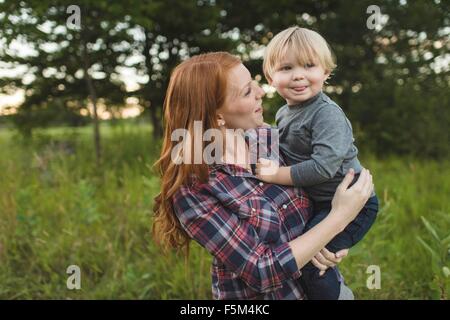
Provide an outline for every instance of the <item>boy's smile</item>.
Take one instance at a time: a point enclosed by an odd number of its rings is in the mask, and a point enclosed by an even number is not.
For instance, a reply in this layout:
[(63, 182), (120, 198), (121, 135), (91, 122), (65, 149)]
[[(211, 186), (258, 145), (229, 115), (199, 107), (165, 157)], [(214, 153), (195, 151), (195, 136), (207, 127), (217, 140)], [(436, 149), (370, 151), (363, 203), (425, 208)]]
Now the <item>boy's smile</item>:
[(312, 61), (301, 66), (296, 56), (290, 50), (276, 67), (273, 75), (271, 84), (286, 101), (290, 105), (298, 104), (312, 98), (322, 90), (324, 81), (328, 78), (329, 74), (317, 61)]

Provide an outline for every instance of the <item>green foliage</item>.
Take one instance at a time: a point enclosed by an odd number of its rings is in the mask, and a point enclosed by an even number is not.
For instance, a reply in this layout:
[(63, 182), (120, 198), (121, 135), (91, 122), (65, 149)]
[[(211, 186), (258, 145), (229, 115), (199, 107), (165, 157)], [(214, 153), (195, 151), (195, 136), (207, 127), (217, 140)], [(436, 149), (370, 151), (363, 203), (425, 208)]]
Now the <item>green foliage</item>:
[[(421, 216), (422, 221), (432, 239), (427, 242), (418, 235), (417, 239), (431, 256), (432, 269), (434, 274), (432, 283), (430, 283), (430, 289), (432, 289), (434, 298), (439, 299), (448, 299), (450, 294), (450, 234), (448, 234), (445, 238), (441, 238), (438, 234), (437, 228), (424, 217)], [(448, 212), (438, 212), (440, 218), (450, 222), (450, 216)]]
[(449, 153), (450, 149), (448, 130), (450, 123), (450, 114), (444, 106), (450, 104), (450, 97), (444, 84), (431, 80), (421, 82), (416, 79), (406, 79), (402, 85), (398, 85), (398, 80), (386, 78), (383, 82), (371, 85), (350, 97), (351, 108), (348, 113), (351, 120), (357, 124), (355, 132), (361, 139), (357, 140), (357, 145), (367, 145), (375, 152), (381, 156), (388, 154), (409, 155), (422, 158), (441, 158)]
[[(0, 90), (8, 92), (20, 87), (27, 91), (26, 99), (16, 123), (28, 135), (33, 127), (53, 124), (45, 120), (49, 114), (37, 118), (35, 114), (50, 105), (54, 113), (60, 110), (56, 107), (71, 109), (71, 115), (86, 107), (88, 91), (83, 79), (79, 75), (85, 61), (82, 54), (85, 43), (88, 50), (89, 68), (101, 74), (94, 81), (98, 96), (107, 108), (122, 106), (124, 97), (128, 95), (136, 97), (149, 115), (152, 122), (154, 137), (159, 137), (161, 132), (162, 105), (170, 73), (179, 62), (201, 52), (224, 50), (240, 55), (252, 74), (262, 76), (262, 54), (264, 47), (276, 33), (292, 25), (311, 28), (321, 33), (330, 44), (337, 58), (337, 68), (326, 90), (348, 114), (362, 145), (370, 145), (375, 152), (386, 154), (405, 154), (422, 157), (445, 158), (449, 155), (448, 131), (450, 116), (448, 110), (450, 77), (446, 55), (450, 47), (448, 26), (450, 21), (448, 1), (426, 0), (406, 1), (390, 0), (378, 1), (381, 12), (387, 19), (379, 29), (369, 29), (366, 25), (369, 15), (365, 10), (374, 3), (369, 0), (354, 1), (336, 0), (307, 1), (285, 0), (281, 1), (237, 0), (197, 1), (171, 0), (143, 0), (132, 4), (106, 1), (78, 1), (82, 14), (82, 32), (63, 29), (68, 15), (65, 10), (71, 1), (8, 1), (1, 3), (0, 34), (6, 41), (4, 48), (0, 47), (2, 60), (14, 66), (24, 64), (32, 67), (28, 72), (36, 75), (35, 81), (26, 83), (21, 75), (15, 78), (0, 81)], [(142, 78), (136, 91), (126, 93), (117, 76), (117, 67), (132, 67)], [(22, 57), (13, 54), (6, 48), (16, 37), (25, 40), (34, 46), (38, 52), (38, 56)], [(277, 98), (267, 101), (266, 108), (269, 122), (282, 102)], [(41, 45), (48, 42), (57, 45), (58, 50), (46, 52)], [(53, 22), (52, 32), (45, 32), (38, 28), (45, 22)], [(54, 67), (58, 72), (46, 77), (44, 70)], [(23, 12), (27, 13), (22, 20), (17, 18)]]
[[(86, 117), (88, 101), (98, 103), (97, 99), (107, 108), (124, 105), (126, 96), (124, 82), (118, 80), (118, 70), (125, 65), (124, 58), (131, 54), (133, 38), (127, 31), (128, 26), (119, 8), (106, 5), (106, 2), (78, 1), (82, 22), (79, 29), (66, 26), (70, 14), (66, 12), (72, 1), (31, 1), (14, 2), (8, 1), (0, 3), (0, 20), (2, 44), (0, 56), (4, 66), (13, 70), (18, 66), (26, 66), (25, 72), (15, 72), (13, 76), (0, 79), (0, 91), (11, 92), (19, 88), (25, 91), (25, 100), (12, 120), (24, 135), (30, 136), (33, 128), (50, 126), (55, 124), (84, 125), (89, 121)], [(11, 44), (15, 41), (21, 41), (23, 46), (32, 50), (32, 54), (25, 54), (11, 49)], [(91, 90), (87, 82), (88, 77), (93, 81)], [(109, 18), (100, 19), (103, 15)]]
[[(362, 242), (350, 250), (350, 256), (342, 264), (341, 270), (350, 286), (355, 290), (356, 298), (373, 299), (441, 299), (441, 289), (437, 290), (436, 286), (437, 266), (430, 258), (430, 254), (425, 250), (417, 239), (420, 237), (431, 244), (434, 238), (422, 221), (423, 216), (432, 224), (439, 234), (450, 229), (449, 211), (450, 205), (447, 195), (450, 190), (450, 167), (448, 162), (420, 161), (405, 157), (388, 157), (382, 160), (370, 157), (363, 157), (363, 164), (373, 172), (376, 191), (380, 199), (380, 210), (374, 226)], [(366, 270), (369, 265), (379, 265), (381, 273), (381, 290), (369, 290), (366, 286), (367, 277)], [(443, 284), (442, 265), (439, 276), (439, 284)], [(442, 255), (441, 263), (448, 265), (448, 255), (446, 261)], [(437, 248), (433, 243), (432, 248), (438, 252)]]

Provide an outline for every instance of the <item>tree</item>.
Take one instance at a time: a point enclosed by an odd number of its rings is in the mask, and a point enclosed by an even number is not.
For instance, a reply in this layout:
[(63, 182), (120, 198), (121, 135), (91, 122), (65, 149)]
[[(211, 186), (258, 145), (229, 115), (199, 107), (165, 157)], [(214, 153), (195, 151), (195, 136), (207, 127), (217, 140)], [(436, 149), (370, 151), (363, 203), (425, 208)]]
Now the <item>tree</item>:
[(130, 14), (131, 22), (140, 29), (143, 36), (139, 44), (140, 52), (144, 59), (135, 65), (140, 73), (148, 75), (148, 82), (141, 85), (140, 89), (132, 94), (139, 98), (140, 103), (150, 115), (153, 128), (153, 136), (155, 140), (161, 137), (162, 131), (161, 121), (162, 117), (162, 107), (166, 90), (172, 69), (181, 61), (195, 54), (207, 51), (230, 51), (236, 46), (235, 41), (222, 36), (219, 23), (221, 18), (221, 12), (220, 7), (216, 6), (213, 1), (142, 0), (126, 12)]
[[(440, 0), (383, 0), (378, 5), (382, 18), (375, 30), (367, 26), (371, 15), (366, 10), (373, 4), (368, 0), (354, 2), (341, 0), (304, 1), (280, 0), (276, 2), (249, 0), (200, 0), (196, 1), (168, 0), (142, 0), (130, 6), (99, 1), (93, 4), (86, 0), (79, 3), (83, 11), (82, 30), (76, 31), (65, 28), (67, 1), (59, 1), (53, 6), (49, 2), (25, 1), (0, 5), (6, 14), (0, 16), (0, 33), (9, 45), (14, 39), (24, 39), (33, 44), (37, 53), (34, 57), (13, 56), (6, 48), (0, 52), (6, 62), (27, 64), (36, 78), (33, 82), (27, 82), (26, 77), (0, 82), (3, 91), (21, 87), (27, 91), (27, 99), (17, 119), (30, 117), (30, 110), (45, 108), (56, 97), (72, 110), (84, 109), (89, 96), (95, 108), (98, 100), (107, 105), (119, 104), (126, 95), (137, 97), (151, 119), (154, 138), (161, 137), (162, 106), (171, 70), (181, 61), (200, 52), (223, 50), (239, 54), (250, 71), (262, 81), (262, 53), (265, 46), (276, 33), (292, 25), (297, 25), (316, 30), (326, 38), (336, 55), (338, 66), (325, 91), (345, 109), (353, 124), (359, 141), (381, 152), (413, 153), (428, 156), (444, 156), (450, 151), (448, 141), (449, 112), (441, 109), (449, 100), (449, 69), (448, 65), (449, 35), (449, 2)], [(135, 92), (126, 93), (117, 76), (117, 66), (133, 67), (138, 74), (146, 78)], [(269, 120), (283, 102), (279, 95), (267, 101)], [(48, 42), (56, 44), (56, 48), (48, 52), (43, 45)], [(49, 21), (52, 33), (41, 29)], [(131, 63), (127, 63), (129, 57), (140, 57)], [(415, 127), (420, 123), (420, 133)]]
[[(74, 114), (79, 114), (88, 110), (88, 101), (92, 104), (94, 127), (94, 138), (97, 164), (100, 164), (101, 150), (97, 108), (100, 100), (105, 106), (123, 104), (126, 94), (124, 85), (119, 79), (117, 68), (123, 65), (126, 58), (133, 48), (133, 38), (128, 32), (128, 25), (122, 13), (123, 6), (111, 6), (105, 1), (92, 2), (88, 1), (78, 1), (81, 14), (80, 28), (73, 28), (67, 23), (70, 16), (66, 11), (71, 1), (23, 1), (1, 3), (0, 7), (6, 14), (0, 18), (1, 28), (0, 34), (5, 40), (5, 48), (0, 53), (2, 60), (13, 66), (27, 65), (27, 75), (20, 74), (16, 77), (1, 80), (0, 87), (7, 92), (22, 87), (25, 91), (25, 102), (21, 105), (15, 118), (15, 122), (25, 135), (31, 135), (31, 130), (37, 126), (44, 126), (52, 122), (50, 117), (37, 117), (38, 114), (44, 112), (48, 115), (48, 109), (55, 107), (54, 114), (60, 109), (55, 106), (60, 106)], [(33, 49), (33, 54), (25, 56), (11, 49), (11, 45), (18, 40), (22, 41)]]
[[(448, 1), (429, 1), (425, 0), (407, 1), (387, 0), (378, 2), (381, 15), (380, 25), (375, 29), (367, 28), (367, 21), (371, 15), (366, 10), (373, 4), (370, 0), (352, 1), (304, 1), (282, 0), (275, 2), (226, 0), (216, 2), (225, 12), (224, 29), (236, 28), (240, 34), (240, 53), (254, 74), (261, 74), (262, 55), (251, 55), (252, 51), (261, 48), (278, 32), (292, 25), (297, 25), (318, 31), (328, 41), (337, 57), (338, 66), (329, 82), (327, 93), (341, 105), (354, 124), (361, 145), (369, 145), (381, 154), (390, 153), (406, 153), (423, 156), (444, 156), (449, 154), (448, 131), (450, 124), (450, 114), (444, 106), (448, 105), (450, 78), (448, 65), (450, 5)], [(280, 97), (270, 100), (269, 114), (273, 116), (275, 109), (283, 103)]]

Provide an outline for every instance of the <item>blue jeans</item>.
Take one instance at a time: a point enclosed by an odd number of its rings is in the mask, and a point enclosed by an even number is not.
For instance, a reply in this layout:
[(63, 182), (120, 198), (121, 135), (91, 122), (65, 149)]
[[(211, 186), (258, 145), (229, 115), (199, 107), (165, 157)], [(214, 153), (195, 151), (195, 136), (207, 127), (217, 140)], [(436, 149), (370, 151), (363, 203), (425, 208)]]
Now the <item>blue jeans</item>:
[[(340, 250), (350, 248), (360, 241), (368, 231), (376, 219), (378, 211), (378, 200), (377, 196), (373, 196), (367, 202), (364, 207), (353, 221), (340, 233), (326, 245), (327, 249), (334, 253)], [(311, 261), (302, 268), (302, 273), (301, 280), (303, 288), (308, 299), (319, 300), (337, 300), (340, 290), (340, 283), (337, 274), (333, 268), (328, 268), (324, 275), (319, 276), (320, 270), (314, 266)], [(324, 202), (320, 203), (315, 203), (313, 216), (306, 225), (305, 232), (312, 228), (324, 219), (329, 213), (331, 209), (331, 202)]]

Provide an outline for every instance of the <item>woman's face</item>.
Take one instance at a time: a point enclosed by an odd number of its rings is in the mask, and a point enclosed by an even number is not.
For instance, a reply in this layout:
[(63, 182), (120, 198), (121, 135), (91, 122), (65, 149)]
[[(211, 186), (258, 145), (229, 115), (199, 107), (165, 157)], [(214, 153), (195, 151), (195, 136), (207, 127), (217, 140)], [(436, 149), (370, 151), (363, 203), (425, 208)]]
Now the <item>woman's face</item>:
[(217, 111), (218, 119), (223, 120), (226, 128), (235, 129), (241, 129), (245, 130), (257, 127), (263, 125), (263, 115), (262, 98), (265, 94), (261, 87), (253, 80), (249, 71), (243, 64), (239, 64), (230, 70), (228, 85), (228, 91), (225, 104)]

